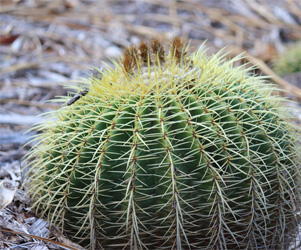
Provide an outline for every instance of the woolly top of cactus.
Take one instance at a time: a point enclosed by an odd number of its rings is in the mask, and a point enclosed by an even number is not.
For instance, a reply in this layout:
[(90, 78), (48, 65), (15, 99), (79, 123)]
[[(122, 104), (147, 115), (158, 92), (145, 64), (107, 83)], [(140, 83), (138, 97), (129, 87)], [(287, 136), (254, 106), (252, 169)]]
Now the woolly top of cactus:
[[(263, 81), (264, 77), (255, 77), (247, 76), (244, 66), (233, 68), (234, 62), (243, 58), (242, 54), (227, 62), (223, 50), (210, 57), (206, 56), (206, 50), (203, 43), (196, 52), (189, 54), (189, 46), (184, 43), (180, 38), (176, 37), (167, 45), (162, 44), (158, 39), (152, 39), (149, 43), (143, 42), (136, 46), (132, 45), (126, 49), (121, 61), (114, 61), (114, 67), (100, 72), (101, 77), (93, 77), (84, 83), (89, 85), (89, 97), (93, 102), (93, 97), (100, 98), (104, 100), (111, 100), (115, 98), (120, 98), (124, 96), (139, 96), (143, 99), (144, 96), (151, 93), (155, 96), (160, 95), (164, 92), (168, 92), (171, 94), (181, 93), (198, 89), (203, 85), (209, 84), (226, 87), (225, 83), (229, 86), (238, 82), (246, 87), (252, 86), (252, 89), (257, 89), (256, 85)], [(263, 87), (269, 92), (271, 91), (269, 87)], [(82, 86), (79, 86), (78, 91), (82, 90)], [(86, 99), (82, 98), (81, 102)]]

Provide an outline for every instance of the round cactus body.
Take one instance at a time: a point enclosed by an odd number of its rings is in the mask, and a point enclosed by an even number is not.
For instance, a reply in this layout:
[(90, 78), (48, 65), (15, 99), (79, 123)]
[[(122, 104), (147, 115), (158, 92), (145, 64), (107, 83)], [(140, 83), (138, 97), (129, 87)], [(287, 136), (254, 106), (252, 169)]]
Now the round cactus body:
[(273, 88), (260, 77), (249, 76), (244, 68), (234, 68), (233, 64), (238, 58), (226, 62), (220, 54), (207, 57), (203, 47), (187, 56), (187, 49), (179, 38), (174, 38), (168, 51), (156, 39), (127, 49), (121, 63), (116, 63), (115, 68), (104, 71), (101, 76), (89, 79), (89, 92), (71, 104), (65, 106), (54, 112), (55, 119), (38, 127), (43, 131), (38, 137), (39, 142), (28, 155), (32, 166), (28, 180), (31, 195), (36, 198), (34, 204), (51, 222), (59, 226), (74, 239), (78, 240), (85, 247), (92, 249), (286, 249), (297, 231), (300, 194), (299, 187), (300, 174), (299, 170), (298, 131), (287, 121), (286, 116), (279, 108), (279, 97), (271, 95)]

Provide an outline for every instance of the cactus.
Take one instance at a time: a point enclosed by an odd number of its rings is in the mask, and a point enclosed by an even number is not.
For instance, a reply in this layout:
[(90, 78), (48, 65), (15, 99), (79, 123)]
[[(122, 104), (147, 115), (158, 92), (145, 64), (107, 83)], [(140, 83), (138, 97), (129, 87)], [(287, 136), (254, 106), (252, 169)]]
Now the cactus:
[(296, 43), (290, 47), (275, 60), (273, 64), (273, 68), (275, 72), (281, 76), (283, 76), (294, 73), (301, 72), (301, 42), (297, 43)]
[(89, 92), (80, 86), (76, 98), (70, 102), (70, 96), (62, 99), (67, 104), (50, 115), (56, 118), (35, 127), (42, 132), (35, 138), (38, 142), (26, 157), (32, 167), (26, 179), (30, 194), (35, 201), (33, 205), (41, 215), (48, 218), (50, 223), (58, 225), (75, 240), (90, 249), (286, 249), (297, 232), (299, 220), (297, 214), (300, 210), (300, 172), (298, 164), (301, 152), (297, 150), (301, 132), (290, 123), (287, 114), (281, 109), (279, 96), (272, 95), (273, 87), (262, 77), (249, 75), (244, 67), (232, 67), (241, 56), (227, 61), (221, 52), (207, 57), (203, 44), (197, 51), (188, 54), (188, 48), (180, 38), (174, 38), (169, 45), (163, 45), (156, 39), (127, 48), (121, 62), (115, 62), (115, 66), (102, 72), (100, 77), (92, 77), (88, 80)]

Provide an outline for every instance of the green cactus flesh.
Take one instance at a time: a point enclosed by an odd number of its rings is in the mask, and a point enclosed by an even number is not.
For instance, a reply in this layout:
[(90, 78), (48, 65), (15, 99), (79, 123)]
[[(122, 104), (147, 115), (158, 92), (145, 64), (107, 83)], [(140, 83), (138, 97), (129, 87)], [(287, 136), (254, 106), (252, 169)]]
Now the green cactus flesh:
[(105, 71), (100, 79), (91, 78), (88, 94), (69, 106), (65, 106), (54, 112), (56, 119), (37, 127), (44, 132), (37, 137), (39, 142), (28, 155), (32, 166), (28, 180), (31, 195), (36, 198), (34, 205), (54, 224), (58, 225), (75, 240), (90, 249), (286, 249), (297, 231), (300, 194), (299, 187), (300, 174), (297, 163), (301, 159), (297, 148), (298, 134), (279, 107), (279, 97), (271, 95), (273, 88), (261, 78), (249, 76), (244, 69), (232, 67), (237, 58), (227, 62), (219, 54), (207, 57), (202, 46), (198, 51), (188, 56), (181, 50), (181, 57), (174, 52), (160, 58), (157, 53), (148, 52), (146, 63), (134, 53), (135, 63), (131, 66), (116, 63), (115, 68)]

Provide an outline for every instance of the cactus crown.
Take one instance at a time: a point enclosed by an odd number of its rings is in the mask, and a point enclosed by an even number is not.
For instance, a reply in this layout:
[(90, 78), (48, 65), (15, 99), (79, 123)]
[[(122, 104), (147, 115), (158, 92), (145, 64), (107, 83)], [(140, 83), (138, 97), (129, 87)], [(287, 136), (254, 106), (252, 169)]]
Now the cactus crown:
[(102, 94), (112, 96), (134, 95), (139, 94), (143, 95), (155, 90), (157, 94), (167, 89), (179, 87), (180, 78), (186, 75), (190, 78), (194, 75), (188, 72), (192, 69), (191, 60), (186, 57), (188, 50), (188, 48), (180, 38), (176, 37), (171, 42), (169, 46), (169, 53), (166, 53), (166, 49), (162, 43), (157, 39), (152, 39), (149, 43), (145, 42), (142, 42), (137, 46), (132, 45), (125, 49), (121, 62), (115, 62), (115, 68), (103, 75), (101, 84), (96, 84), (91, 86), (91, 93), (95, 93), (97, 95)]
[[(300, 152), (297, 148), (300, 137), (279, 107), (279, 97), (271, 95), (273, 88), (262, 77), (250, 76), (243, 67), (234, 68), (233, 63), (241, 57), (226, 61), (220, 53), (207, 57), (203, 46), (196, 52), (188, 56), (188, 48), (181, 39), (175, 37), (170, 44), (168, 50), (157, 39), (127, 48), (121, 61), (115, 64), (115, 68), (101, 72), (101, 76), (89, 79), (89, 92), (82, 95), (79, 100), (54, 112), (56, 119), (35, 127), (43, 132), (35, 139), (39, 141), (26, 158), (31, 159), (32, 169), (28, 177), (29, 193), (36, 199), (34, 204), (53, 223), (57, 224), (85, 246), (94, 249), (230, 249), (285, 249), (297, 230), (300, 195), (299, 188), (300, 172), (297, 164), (300, 160)], [(66, 103), (69, 97), (63, 99)]]

